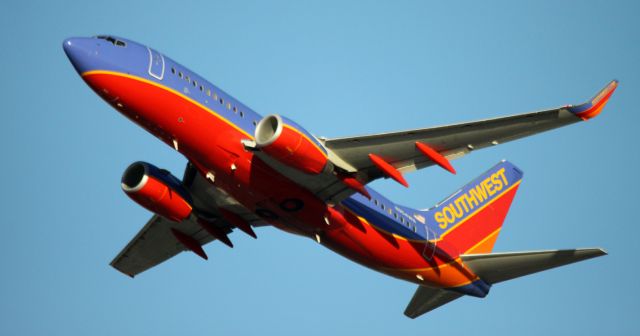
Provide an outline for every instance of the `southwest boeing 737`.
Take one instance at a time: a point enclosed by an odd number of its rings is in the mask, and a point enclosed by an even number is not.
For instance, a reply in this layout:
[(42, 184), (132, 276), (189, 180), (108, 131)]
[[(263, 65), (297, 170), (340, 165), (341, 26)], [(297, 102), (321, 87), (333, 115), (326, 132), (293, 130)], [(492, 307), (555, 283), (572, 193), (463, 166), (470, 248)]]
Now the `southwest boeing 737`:
[(601, 248), (493, 253), (493, 247), (523, 176), (522, 170), (507, 161), (502, 161), (433, 207), (425, 210), (412, 209), (395, 203), (365, 185), (379, 178), (390, 178), (407, 187), (403, 174), (431, 166), (438, 166), (455, 174), (450, 161), (480, 149), (593, 118), (599, 114), (617, 86), (614, 80), (587, 103), (536, 112), (460, 124), (387, 133), (329, 139), (316, 137), (295, 122), (281, 115), (261, 116), (196, 73), (151, 48), (113, 35), (88, 38), (71, 38), (63, 41), (63, 49), (76, 70), (89, 87), (116, 110), (186, 157), (188, 161), (182, 180), (147, 162), (135, 162), (124, 171), (121, 188), (133, 200), (153, 213), (152, 217), (110, 264), (131, 278), (187, 250), (207, 260), (203, 245), (216, 240), (233, 248), (229, 235), (236, 229), (256, 238), (254, 227), (270, 225), (287, 232), (307, 237), (351, 260), (374, 270), (419, 285), (405, 312), (408, 317), (415, 318), (464, 295), (485, 298), (493, 284), (606, 254)]

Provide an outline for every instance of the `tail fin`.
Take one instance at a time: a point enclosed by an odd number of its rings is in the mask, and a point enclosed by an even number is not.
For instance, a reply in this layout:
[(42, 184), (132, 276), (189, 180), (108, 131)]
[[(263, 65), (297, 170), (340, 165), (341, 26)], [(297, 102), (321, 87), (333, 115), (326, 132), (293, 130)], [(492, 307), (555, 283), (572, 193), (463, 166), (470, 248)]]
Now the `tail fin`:
[(422, 212), (422, 214), (441, 240), (445, 240), (456, 248), (461, 254), (482, 253), (491, 252), (509, 208), (522, 178), (523, 172), (507, 161), (502, 161), (474, 180), (432, 208)]

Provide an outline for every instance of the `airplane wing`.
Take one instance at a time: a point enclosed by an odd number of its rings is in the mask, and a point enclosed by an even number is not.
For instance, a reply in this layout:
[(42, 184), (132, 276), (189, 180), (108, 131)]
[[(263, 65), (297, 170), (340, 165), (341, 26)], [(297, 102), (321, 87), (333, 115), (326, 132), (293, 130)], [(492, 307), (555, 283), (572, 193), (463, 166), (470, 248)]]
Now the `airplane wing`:
[[(444, 157), (446, 161), (464, 156), (472, 151), (500, 144), (595, 117), (602, 109), (617, 86), (618, 81), (613, 80), (593, 98), (587, 102), (576, 106), (568, 106), (542, 111), (459, 124), (389, 133), (331, 139), (324, 139), (324, 145), (336, 156), (332, 161), (337, 165), (352, 173), (357, 173), (362, 182), (369, 182), (385, 175), (370, 156), (371, 153), (402, 173), (434, 165), (439, 157)], [(417, 147), (417, 143), (421, 143), (438, 154), (427, 155)]]
[[(110, 264), (119, 271), (131, 277), (135, 276), (169, 259), (183, 251), (190, 250), (182, 241), (194, 240), (201, 246), (217, 239), (195, 221), (194, 216), (179, 223), (167, 219), (161, 216), (153, 215), (149, 221), (113, 260)], [(221, 210), (231, 212), (253, 227), (267, 225), (262, 220), (221, 191), (213, 187), (194, 169), (192, 165), (188, 164), (184, 175), (183, 182), (192, 195), (194, 202), (194, 207), (200, 213), (206, 214), (208, 221), (224, 234), (230, 233), (236, 226), (221, 215)], [(232, 244), (229, 242), (222, 241), (226, 244)], [(201, 256), (206, 257), (203, 251)]]
[(198, 241), (201, 245), (205, 245), (215, 239), (205, 231), (196, 223), (190, 220), (186, 220), (180, 223), (174, 222), (158, 215), (154, 215), (138, 233), (116, 257), (110, 264), (119, 271), (131, 277), (143, 272), (171, 258), (181, 252), (187, 250), (176, 238), (172, 233), (171, 229), (177, 230)]

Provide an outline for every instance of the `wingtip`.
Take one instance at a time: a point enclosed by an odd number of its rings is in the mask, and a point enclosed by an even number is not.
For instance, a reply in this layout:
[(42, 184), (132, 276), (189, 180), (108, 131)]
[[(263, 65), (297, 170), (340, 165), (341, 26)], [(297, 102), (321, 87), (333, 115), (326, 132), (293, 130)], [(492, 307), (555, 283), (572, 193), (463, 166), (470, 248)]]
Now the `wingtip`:
[(594, 258), (603, 256), (608, 255), (608, 253), (605, 249), (598, 247), (594, 247), (596, 248), (588, 248), (578, 249), (574, 250), (584, 254), (590, 256), (587, 258)]
[(134, 277), (135, 279), (135, 274), (128, 273), (123, 270), (119, 268), (112, 262), (110, 265), (112, 267), (122, 274), (123, 274), (133, 279)]
[(585, 121), (595, 117), (600, 113), (619, 84), (618, 80), (615, 79), (610, 82), (601, 90), (590, 100), (582, 104), (574, 106), (569, 106), (568, 110)]

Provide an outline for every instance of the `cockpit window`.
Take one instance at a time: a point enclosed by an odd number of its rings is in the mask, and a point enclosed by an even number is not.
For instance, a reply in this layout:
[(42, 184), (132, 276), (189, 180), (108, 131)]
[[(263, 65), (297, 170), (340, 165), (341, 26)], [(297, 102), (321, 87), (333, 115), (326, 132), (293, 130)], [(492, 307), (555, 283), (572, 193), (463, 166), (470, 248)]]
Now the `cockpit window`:
[(110, 36), (100, 35), (98, 36), (96, 36), (96, 38), (105, 40), (110, 43), (116, 46), (123, 47), (127, 46), (126, 45), (126, 43), (124, 41), (118, 40)]

